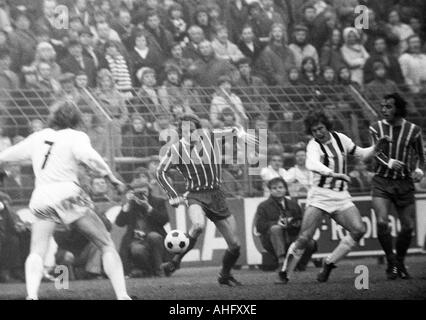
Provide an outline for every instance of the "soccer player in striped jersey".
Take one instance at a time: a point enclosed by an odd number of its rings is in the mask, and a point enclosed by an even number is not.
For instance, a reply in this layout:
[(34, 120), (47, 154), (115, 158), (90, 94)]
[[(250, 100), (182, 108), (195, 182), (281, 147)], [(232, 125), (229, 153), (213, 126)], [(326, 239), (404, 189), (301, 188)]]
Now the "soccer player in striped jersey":
[[(404, 264), (404, 259), (410, 244), (414, 227), (415, 205), (415, 190), (414, 183), (420, 181), (424, 174), (422, 168), (425, 160), (421, 128), (405, 119), (407, 102), (398, 94), (394, 93), (384, 96), (381, 108), (383, 119), (370, 126), (370, 133), (374, 142), (383, 137), (388, 136), (390, 141), (381, 147), (375, 158), (375, 175), (372, 182), (373, 207), (377, 216), (378, 239), (387, 257), (387, 265), (386, 274), (388, 279), (395, 279), (399, 276), (404, 279), (411, 278)], [(392, 204), (394, 204), (401, 223), (401, 228), (396, 241), (396, 256), (393, 250), (393, 242), (389, 226), (388, 215)]]
[(289, 246), (286, 258), (278, 275), (278, 283), (287, 283), (294, 269), (304, 252), (307, 245), (320, 225), (324, 214), (328, 215), (349, 232), (340, 242), (333, 252), (323, 261), (323, 268), (316, 279), (321, 282), (327, 282), (331, 271), (335, 268), (335, 264), (347, 255), (363, 236), (365, 232), (365, 228), (358, 210), (353, 203), (347, 189), (350, 179), (347, 174), (347, 155), (353, 155), (365, 160), (374, 156), (375, 147), (363, 148), (356, 146), (352, 140), (344, 134), (332, 131), (332, 123), (323, 111), (316, 111), (308, 114), (304, 121), (307, 134), (314, 136), (307, 145), (307, 154), (306, 165), (307, 169), (313, 172), (313, 181), (312, 186), (308, 192), (306, 209), (298, 239)]
[[(236, 134), (241, 138), (244, 131), (234, 128), (226, 130), (215, 130), (202, 135), (202, 139), (196, 140), (180, 135), (180, 140), (171, 145), (167, 153), (162, 159), (157, 170), (157, 178), (160, 184), (169, 196), (169, 201), (172, 206), (176, 207), (184, 202), (188, 207), (188, 212), (192, 225), (188, 233), (190, 240), (190, 245), (186, 251), (173, 257), (172, 261), (163, 265), (164, 272), (168, 276), (180, 267), (181, 260), (194, 246), (198, 237), (203, 231), (205, 224), (204, 215), (214, 223), (227, 242), (228, 248), (224, 254), (222, 268), (218, 279), (219, 283), (231, 286), (236, 285), (241, 285), (230, 273), (240, 254), (240, 242), (236, 233), (236, 223), (228, 208), (224, 194), (221, 188), (222, 179), (221, 175), (222, 165), (221, 153), (222, 149), (222, 139), (218, 139), (215, 134), (232, 135)], [(183, 176), (186, 182), (186, 193), (181, 197), (169, 182), (167, 175), (171, 168), (177, 169)], [(185, 115), (181, 117), (178, 128), (182, 133), (182, 127), (185, 123), (190, 125), (190, 135), (196, 130), (201, 130), (200, 119), (194, 115)]]

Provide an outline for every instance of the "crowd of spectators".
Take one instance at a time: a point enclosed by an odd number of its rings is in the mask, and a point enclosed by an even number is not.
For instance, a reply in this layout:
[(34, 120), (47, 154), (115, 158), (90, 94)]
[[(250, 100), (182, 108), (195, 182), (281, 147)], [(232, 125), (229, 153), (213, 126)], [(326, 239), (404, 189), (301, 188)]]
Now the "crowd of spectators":
[[(0, 0), (0, 109), (1, 116), (0, 151), (45, 125), (49, 105), (56, 99), (73, 99), (83, 112), (85, 128), (96, 150), (106, 157), (138, 159), (138, 162), (124, 161), (117, 168), (126, 181), (130, 182), (139, 167), (159, 160), (154, 157), (168, 140), (179, 116), (185, 113), (195, 113), (201, 117), (204, 128), (238, 125), (269, 129), (268, 144), (280, 154), (296, 152), (296, 158), (303, 158), (301, 151), (283, 148), (285, 144), (302, 141), (307, 138), (300, 134), (301, 117), (306, 110), (320, 105), (333, 111), (338, 128), (348, 132), (348, 122), (356, 123), (357, 129), (350, 133), (358, 143), (368, 143), (367, 124), (352, 117), (362, 112), (358, 105), (353, 105), (344, 90), (333, 90), (332, 86), (353, 86), (367, 97), (379, 97), (386, 92), (399, 90), (422, 98), (426, 97), (426, 53), (424, 44), (426, 33), (422, 17), (426, 14), (425, 1), (392, 0), (380, 1), (355, 0), (41, 0)], [(225, 168), (229, 181), (229, 194), (236, 196), (264, 194), (264, 185), (261, 180), (248, 185), (241, 182), (244, 169), (234, 165)], [(363, 20), (369, 27), (365, 29), (354, 28), (356, 5), (367, 5), (369, 18)], [(10, 168), (9, 185), (26, 186), (30, 189), (31, 183), (21, 179), (18, 168)], [(295, 167), (290, 170), (292, 177), (300, 175), (304, 170), (296, 159)], [(411, 107), (411, 114), (418, 114), (424, 106), (414, 103)], [(290, 185), (291, 192), (301, 192), (305, 189), (302, 185), (296, 190)], [(148, 180), (154, 179), (151, 171)]]

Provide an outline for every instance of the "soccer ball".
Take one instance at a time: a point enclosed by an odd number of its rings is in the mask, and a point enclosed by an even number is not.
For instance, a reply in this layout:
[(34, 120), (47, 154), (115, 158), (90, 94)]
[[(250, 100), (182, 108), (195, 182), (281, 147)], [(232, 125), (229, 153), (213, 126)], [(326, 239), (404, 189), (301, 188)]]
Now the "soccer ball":
[(169, 252), (177, 254), (183, 252), (188, 248), (189, 244), (189, 239), (187, 235), (183, 232), (179, 230), (171, 230), (166, 236), (164, 242), (165, 247)]

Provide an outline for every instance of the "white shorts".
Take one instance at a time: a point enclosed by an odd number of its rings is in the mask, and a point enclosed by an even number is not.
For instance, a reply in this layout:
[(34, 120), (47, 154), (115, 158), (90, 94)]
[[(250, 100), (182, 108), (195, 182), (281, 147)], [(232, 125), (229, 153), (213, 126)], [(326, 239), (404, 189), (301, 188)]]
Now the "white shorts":
[(94, 209), (93, 203), (90, 198), (84, 190), (74, 182), (63, 182), (59, 183), (55, 183), (38, 187), (33, 192), (29, 206), (33, 214), (40, 219), (52, 221), (56, 223), (68, 225), (74, 222), (84, 216), (90, 211)]
[(351, 196), (347, 190), (341, 191), (337, 191), (329, 189), (317, 187), (312, 187), (308, 192), (306, 205), (318, 208), (330, 214), (337, 213), (348, 209), (356, 205), (352, 201)]

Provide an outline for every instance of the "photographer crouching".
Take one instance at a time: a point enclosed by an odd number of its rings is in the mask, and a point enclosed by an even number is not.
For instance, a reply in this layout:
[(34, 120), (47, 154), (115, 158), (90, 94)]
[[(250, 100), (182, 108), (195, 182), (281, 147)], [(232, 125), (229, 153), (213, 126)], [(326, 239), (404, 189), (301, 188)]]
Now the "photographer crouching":
[(116, 224), (121, 227), (127, 226), (127, 231), (123, 238), (120, 251), (126, 274), (131, 277), (152, 276), (161, 276), (162, 272), (160, 266), (167, 254), (164, 249), (164, 238), (166, 234), (164, 226), (169, 220), (166, 204), (164, 199), (157, 198), (152, 196), (149, 184), (141, 180), (137, 179), (131, 183), (131, 190), (126, 195), (125, 201), (119, 214), (116, 219)]

